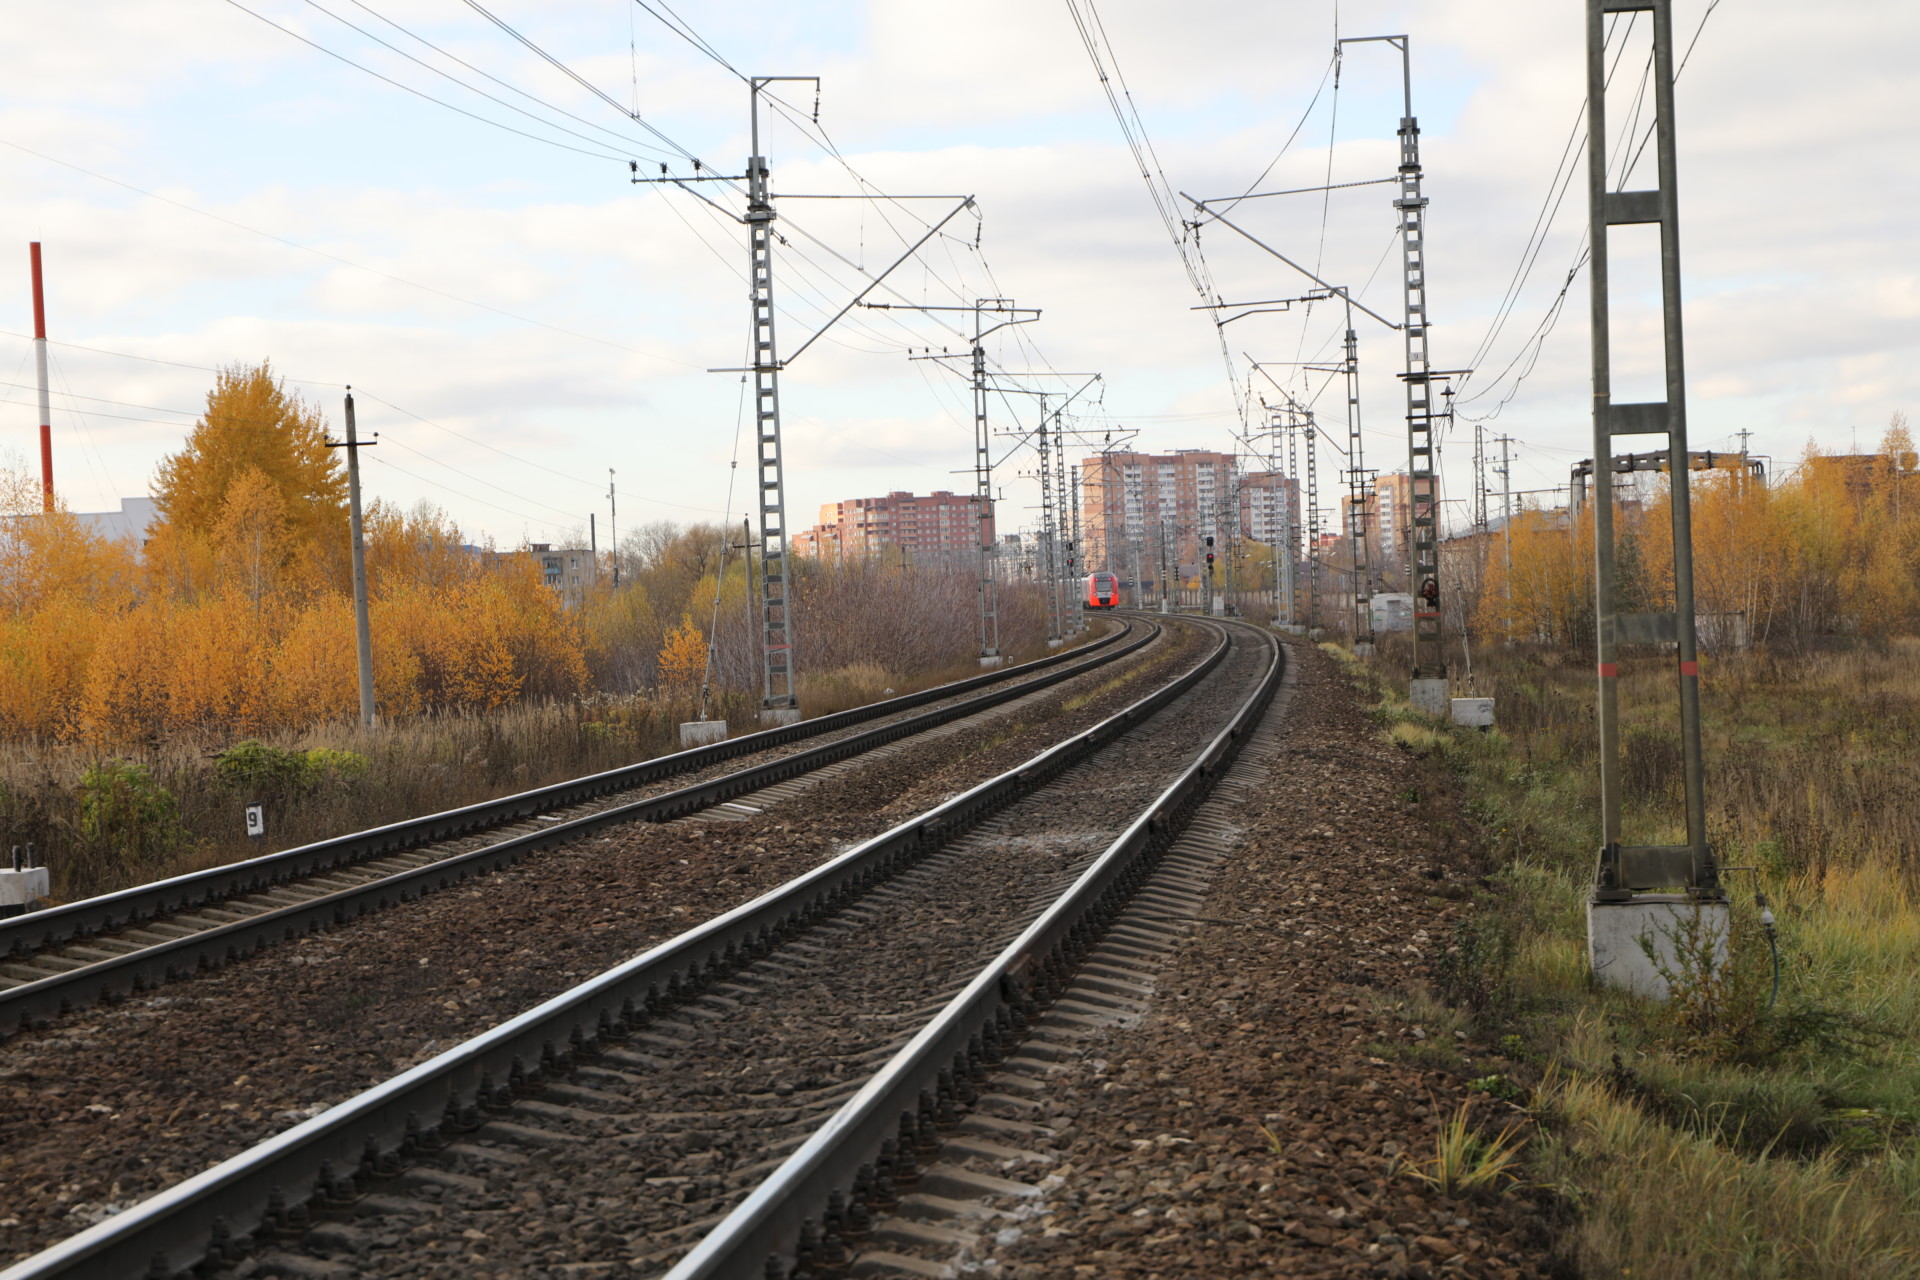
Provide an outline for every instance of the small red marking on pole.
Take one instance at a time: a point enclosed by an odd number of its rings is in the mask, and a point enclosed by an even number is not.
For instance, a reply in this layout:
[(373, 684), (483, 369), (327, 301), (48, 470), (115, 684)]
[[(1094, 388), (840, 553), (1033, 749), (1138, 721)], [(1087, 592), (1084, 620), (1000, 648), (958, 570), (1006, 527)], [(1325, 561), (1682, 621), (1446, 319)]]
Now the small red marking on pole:
[(1680, 664), (1680, 674), (1684, 677), (1692, 676), (1697, 677), (1699, 673), (1697, 661), (1682, 661)]
[(1598, 673), (1601, 678), (1616, 678), (1618, 674), (1616, 663), (1598, 663)]

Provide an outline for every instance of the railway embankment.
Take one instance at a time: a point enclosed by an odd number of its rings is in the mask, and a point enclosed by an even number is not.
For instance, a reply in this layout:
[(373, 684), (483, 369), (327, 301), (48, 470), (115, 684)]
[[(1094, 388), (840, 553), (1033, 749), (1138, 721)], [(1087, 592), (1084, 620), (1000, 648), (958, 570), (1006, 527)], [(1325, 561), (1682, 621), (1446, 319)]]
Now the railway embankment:
[(1290, 646), (1296, 678), (1266, 773), (1238, 811), (1235, 841), (1137, 1020), (1085, 1036), (1046, 1075), (1043, 1121), (1053, 1135), (1032, 1144), (1050, 1163), (1032, 1178), (1043, 1191), (987, 1236), (998, 1274), (1029, 1280), (1057, 1277), (1535, 1277), (1555, 1274), (1551, 1238), (1561, 1211), (1501, 1157), (1524, 1148), (1536, 1131), (1526, 1112), (1475, 1082), (1501, 1070), (1505, 1061), (1432, 992), (1455, 933), (1470, 914), (1484, 867), (1450, 796), (1434, 791), (1429, 763), (1392, 744), (1341, 664), (1303, 643)]

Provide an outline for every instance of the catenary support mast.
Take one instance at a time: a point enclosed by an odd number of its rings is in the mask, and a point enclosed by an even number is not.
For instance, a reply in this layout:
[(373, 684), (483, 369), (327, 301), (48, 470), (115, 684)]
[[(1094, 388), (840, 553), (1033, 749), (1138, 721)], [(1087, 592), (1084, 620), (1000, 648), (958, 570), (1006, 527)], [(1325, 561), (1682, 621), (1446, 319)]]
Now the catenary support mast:
[(1405, 384), (1410, 502), (1410, 585), (1415, 597), (1410, 699), (1416, 708), (1439, 716), (1449, 713), (1449, 693), (1444, 656), (1439, 563), (1440, 503), (1436, 432), (1446, 421), (1445, 387), (1452, 373), (1432, 370), (1428, 348), (1429, 326), (1425, 273), (1425, 217), (1428, 200), (1423, 196), (1418, 123), (1412, 108), (1409, 36), (1403, 35), (1341, 39), (1338, 44), (1378, 41), (1388, 43), (1402, 54), (1404, 113), (1400, 121), (1399, 193), (1394, 202), (1401, 232), (1403, 274), (1405, 369), (1401, 376)]
[(795, 679), (779, 394), (780, 362), (776, 339), (772, 265), (772, 225), (777, 217), (769, 189), (769, 167), (761, 151), (758, 112), (761, 91), (769, 82), (812, 77), (753, 77), (750, 81), (751, 146), (747, 169), (748, 192), (746, 214), (750, 253), (751, 358), (757, 442), (761, 556), (762, 721), (780, 723), (799, 718)]
[[(1682, 331), (1671, 0), (1587, 0), (1588, 167), (1594, 458), (1592, 516), (1594, 522), (1601, 842), (1589, 927), (1596, 969), (1604, 980), (1621, 981), (1621, 969), (1604, 962), (1607, 907), (1658, 907), (1658, 895), (1642, 895), (1643, 890), (1680, 887), (1697, 903), (1724, 903), (1718, 869), (1706, 836)], [(1686, 843), (1678, 846), (1623, 845), (1617, 647), (1621, 642), (1670, 642), (1677, 668)], [(1671, 484), (1674, 613), (1634, 615), (1618, 613), (1612, 486), (1613, 438), (1635, 435), (1665, 435)], [(1612, 399), (1609, 233), (1612, 226), (1653, 223), (1659, 226), (1665, 401), (1656, 403), (1614, 403)], [(1607, 16), (1638, 13), (1651, 15), (1657, 182), (1655, 190), (1609, 190), (1605, 107)]]
[(1348, 451), (1347, 456), (1348, 499), (1348, 538), (1352, 578), (1351, 621), (1355, 653), (1363, 657), (1373, 653), (1373, 635), (1371, 619), (1372, 576), (1367, 515), (1371, 501), (1371, 474), (1364, 465), (1357, 344), (1349, 303), (1344, 338), (1344, 372), (1347, 394)]

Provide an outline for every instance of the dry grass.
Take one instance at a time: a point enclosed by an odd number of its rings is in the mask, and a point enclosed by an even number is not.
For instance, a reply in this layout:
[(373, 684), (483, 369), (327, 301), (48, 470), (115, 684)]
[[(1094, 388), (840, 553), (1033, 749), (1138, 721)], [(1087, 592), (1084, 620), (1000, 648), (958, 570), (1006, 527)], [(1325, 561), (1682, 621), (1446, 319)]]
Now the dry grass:
[(1806, 1160), (1733, 1158), (1715, 1141), (1667, 1126), (1591, 1077), (1564, 1080), (1536, 1102), (1552, 1131), (1531, 1150), (1534, 1172), (1566, 1186), (1580, 1208), (1580, 1222), (1562, 1241), (1563, 1250), (1584, 1275), (1654, 1277), (1664, 1280), (1900, 1280), (1920, 1273), (1920, 1173), (1911, 1154), (1887, 1153), (1857, 1160), (1829, 1151)]
[[(1448, 994), (1473, 1014), (1482, 1040), (1505, 1045), (1504, 1073), (1537, 1081), (1536, 1102), (1549, 1133), (1527, 1151), (1532, 1173), (1560, 1186), (1579, 1210), (1580, 1226), (1563, 1241), (1568, 1260), (1585, 1275), (1678, 1278), (1920, 1275), (1920, 640), (1906, 638), (1840, 652), (1734, 654), (1702, 665), (1710, 837), (1728, 876), (1736, 900), (1733, 960), (1663, 1007), (1592, 989), (1585, 950), (1584, 905), (1597, 844), (1597, 790), (1588, 655), (1535, 649), (1477, 650), (1472, 693), (1496, 697), (1501, 730), (1487, 735), (1437, 726), (1404, 710), (1405, 655), (1389, 644), (1365, 668), (1387, 734), (1431, 761), (1435, 785), (1461, 788), (1491, 863), (1490, 890), (1442, 967)], [(1682, 838), (1670, 659), (1644, 653), (1623, 670), (1622, 690), (1626, 839), (1664, 843)], [(1779, 918), (1780, 996), (1771, 1000), (1772, 964), (1757, 922), (1754, 890), (1764, 890)]]

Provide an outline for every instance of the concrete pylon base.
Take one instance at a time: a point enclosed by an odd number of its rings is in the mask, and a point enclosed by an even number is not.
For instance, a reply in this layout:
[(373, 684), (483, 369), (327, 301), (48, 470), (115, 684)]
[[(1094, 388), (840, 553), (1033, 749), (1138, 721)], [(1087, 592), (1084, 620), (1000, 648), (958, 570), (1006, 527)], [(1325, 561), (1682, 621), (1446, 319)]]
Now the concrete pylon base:
[(1590, 959), (1596, 982), (1662, 1002), (1670, 996), (1668, 975), (1684, 980), (1703, 976), (1696, 971), (1709, 948), (1715, 970), (1727, 963), (1731, 905), (1724, 901), (1700, 901), (1683, 894), (1642, 894), (1621, 902), (1590, 901), (1587, 909)]
[(1409, 698), (1414, 709), (1428, 715), (1444, 718), (1450, 715), (1450, 692), (1448, 680), (1443, 677), (1413, 678), (1410, 683)]
[(729, 727), (725, 720), (703, 720), (692, 722), (686, 722), (679, 725), (679, 742), (683, 749), (706, 745), (726, 740), (729, 736)]
[(44, 866), (19, 870), (0, 870), (0, 919), (27, 913), (39, 899), (45, 898), (50, 891), (50, 873)]
[(984, 669), (991, 668), (997, 668), (1004, 665), (1007, 659), (1004, 654), (982, 655), (978, 660), (979, 666)]
[(759, 721), (763, 727), (779, 727), (796, 723), (802, 718), (799, 708), (763, 708), (759, 714)]
[(1375, 651), (1374, 643), (1362, 641), (1354, 643), (1352, 651), (1356, 657), (1371, 657)]

